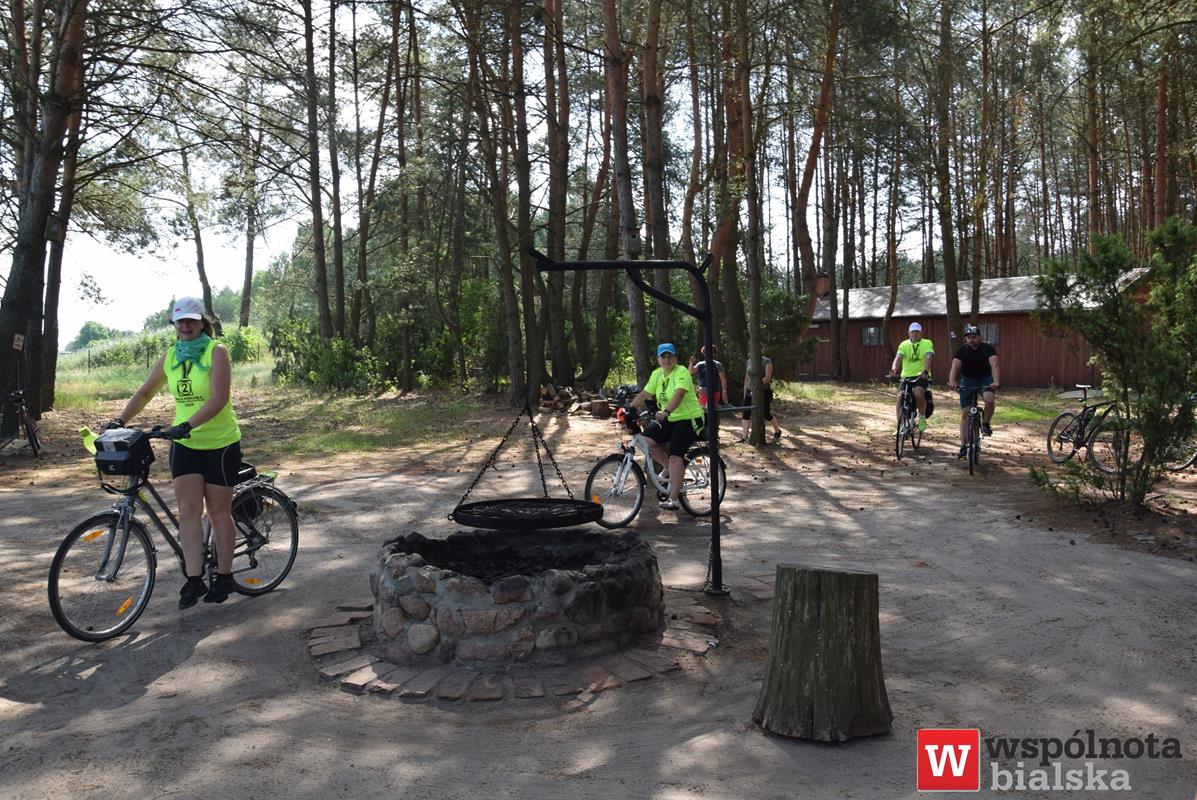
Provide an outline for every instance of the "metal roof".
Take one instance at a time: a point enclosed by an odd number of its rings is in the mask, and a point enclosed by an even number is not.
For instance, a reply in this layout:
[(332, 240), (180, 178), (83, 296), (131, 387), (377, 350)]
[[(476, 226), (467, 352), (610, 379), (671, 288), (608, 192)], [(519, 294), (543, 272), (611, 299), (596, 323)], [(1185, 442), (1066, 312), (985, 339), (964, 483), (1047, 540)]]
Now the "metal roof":
[[(979, 313), (983, 315), (1009, 313), (1027, 313), (1036, 310), (1035, 276), (982, 279), (981, 284)], [(892, 318), (946, 316), (946, 292), (944, 283), (899, 285)], [(890, 286), (849, 289), (849, 317), (853, 319), (883, 319), (889, 302)], [(963, 314), (971, 307), (972, 281), (960, 281), (958, 285), (960, 307)], [(817, 299), (813, 321), (829, 320), (828, 296)], [(1147, 269), (1141, 268), (1127, 272), (1123, 279), (1124, 286), (1129, 286), (1147, 273)], [(842, 310), (844, 290), (837, 290), (837, 307)]]

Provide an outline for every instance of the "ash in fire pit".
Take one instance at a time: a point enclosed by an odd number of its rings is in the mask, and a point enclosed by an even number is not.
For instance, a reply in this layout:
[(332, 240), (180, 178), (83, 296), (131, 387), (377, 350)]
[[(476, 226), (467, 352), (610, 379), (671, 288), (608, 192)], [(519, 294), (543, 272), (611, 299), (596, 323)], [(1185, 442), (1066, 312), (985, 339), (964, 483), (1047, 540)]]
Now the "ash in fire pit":
[(466, 531), (436, 541), (413, 532), (383, 545), (370, 584), (375, 597), (374, 627), (391, 660), (408, 664), (431, 660), (483, 664), (510, 663), (551, 664), (619, 649), (638, 636), (659, 630), (663, 624), (663, 592), (655, 555), (638, 535), (554, 530), (546, 531)]

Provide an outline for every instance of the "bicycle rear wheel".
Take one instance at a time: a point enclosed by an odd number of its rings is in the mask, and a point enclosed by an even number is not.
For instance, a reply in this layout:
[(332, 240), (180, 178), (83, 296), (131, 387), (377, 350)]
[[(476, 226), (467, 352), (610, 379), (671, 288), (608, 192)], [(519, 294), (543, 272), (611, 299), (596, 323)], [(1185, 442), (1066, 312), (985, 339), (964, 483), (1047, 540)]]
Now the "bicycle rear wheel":
[(585, 487), (585, 498), (603, 506), (603, 516), (597, 521), (600, 526), (607, 528), (623, 527), (631, 523), (642, 507), (646, 489), (646, 478), (640, 466), (633, 460), (629, 460), (626, 469), (624, 463), (626, 456), (622, 454), (611, 454), (599, 461), (589, 473)]
[(918, 423), (918, 418), (916, 414), (912, 414), (908, 421), (907, 428), (910, 438), (912, 449), (917, 450), (921, 443), (922, 431)]
[(1106, 419), (1101, 422), (1089, 440), (1088, 447), (1088, 455), (1091, 462), (1098, 470), (1108, 475), (1119, 475), (1128, 465), (1137, 463), (1143, 455), (1143, 443), (1141, 435), (1133, 428), (1133, 424), (1114, 414), (1110, 414)]
[(246, 595), (260, 595), (269, 592), (282, 582), (293, 565), (298, 549), (298, 517), (292, 500), (277, 488), (269, 485), (258, 485), (237, 494), (232, 502), (232, 514), (236, 528), (233, 574), (237, 592)]
[[(711, 484), (711, 460), (708, 447), (694, 447), (684, 456), (685, 471), (679, 500), (684, 510), (692, 516), (707, 516), (712, 513), (713, 503), (713, 494)], [(719, 498), (721, 503), (725, 495), (727, 485), (725, 464), (719, 459), (718, 470)]]
[(1177, 472), (1187, 468), (1197, 461), (1197, 435), (1187, 438), (1177, 445), (1170, 449), (1169, 458), (1165, 465), (1169, 471)]
[(1078, 423), (1076, 414), (1072, 412), (1063, 412), (1054, 419), (1047, 435), (1047, 452), (1049, 460), (1056, 464), (1062, 464), (1072, 458), (1076, 450), (1074, 442), (1077, 432)]
[(117, 636), (133, 625), (148, 603), (155, 583), (156, 555), (144, 524), (134, 519), (128, 520), (128, 534), (122, 547), (119, 513), (106, 512), (93, 516), (74, 528), (62, 542), (52, 561), (48, 582), (49, 604), (55, 620), (71, 636), (89, 642), (98, 642)]
[(35, 457), (39, 456), (41, 446), (36, 423), (27, 413), (21, 415), (21, 423), (27, 442)]

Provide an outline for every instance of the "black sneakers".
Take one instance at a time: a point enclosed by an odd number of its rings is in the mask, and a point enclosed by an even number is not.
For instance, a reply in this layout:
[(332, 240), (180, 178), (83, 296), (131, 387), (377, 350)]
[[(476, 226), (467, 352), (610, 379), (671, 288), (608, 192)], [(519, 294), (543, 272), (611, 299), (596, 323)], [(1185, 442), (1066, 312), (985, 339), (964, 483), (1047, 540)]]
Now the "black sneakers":
[(223, 603), (236, 589), (236, 584), (231, 574), (222, 574), (218, 573), (210, 588), (204, 596), (202, 600), (206, 603)]
[(989, 437), (993, 435), (993, 430), (990, 424), (986, 422), (982, 422), (982, 431), (985, 436)]
[(197, 576), (187, 578), (187, 581), (180, 591), (179, 609), (185, 609), (197, 604), (195, 603), (208, 592), (208, 588), (202, 577)]
[(774, 442), (776, 442), (780, 440), (782, 433), (780, 429), (773, 431), (772, 437)]
[(968, 449), (966, 445), (961, 445), (958, 454), (957, 458), (962, 459), (966, 457), (967, 453), (967, 449)]

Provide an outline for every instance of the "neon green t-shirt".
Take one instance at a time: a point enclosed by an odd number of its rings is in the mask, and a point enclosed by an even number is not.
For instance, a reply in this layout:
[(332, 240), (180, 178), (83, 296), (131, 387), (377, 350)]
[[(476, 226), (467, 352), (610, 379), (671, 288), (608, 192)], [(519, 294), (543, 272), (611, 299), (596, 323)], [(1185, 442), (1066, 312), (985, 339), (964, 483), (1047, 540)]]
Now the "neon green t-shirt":
[[(207, 369), (198, 368), (189, 361), (180, 363), (176, 359), (174, 345), (169, 348), (163, 365), (169, 390), (175, 401), (174, 426), (187, 420), (203, 406), (211, 394), (211, 382), (210, 373), (213, 351), (217, 342), (211, 341), (201, 356), (201, 365)], [(241, 434), (230, 399), (215, 417), (193, 429), (189, 437), (177, 443), (183, 446), (198, 450), (220, 449), (240, 440)]]
[(908, 339), (900, 344), (898, 348), (898, 355), (902, 357), (901, 368), (901, 377), (906, 378), (918, 376), (924, 369), (925, 359), (927, 355), (934, 353), (933, 343), (929, 339), (923, 338), (916, 344)]
[(655, 368), (643, 390), (655, 396), (659, 410), (665, 410), (679, 387), (686, 390), (682, 400), (675, 410), (668, 417), (668, 421), (688, 420), (702, 418), (703, 412), (696, 397), (692, 378), (688, 370), (676, 365), (667, 378), (661, 368)]

